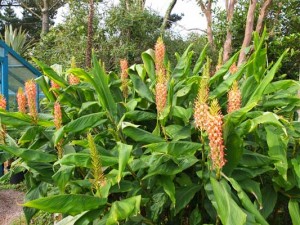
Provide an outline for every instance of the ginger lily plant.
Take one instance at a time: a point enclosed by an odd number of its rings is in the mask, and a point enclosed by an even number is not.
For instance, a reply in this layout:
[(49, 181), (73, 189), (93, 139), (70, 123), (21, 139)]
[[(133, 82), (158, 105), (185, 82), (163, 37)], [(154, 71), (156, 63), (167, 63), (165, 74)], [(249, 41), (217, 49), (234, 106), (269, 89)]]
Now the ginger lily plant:
[[(300, 100), (296, 95), (300, 83), (292, 80), (272, 81), (287, 51), (274, 63), (268, 65), (264, 38), (255, 35), (254, 51), (247, 62), (240, 67), (233, 69), (238, 53), (219, 68), (215, 74), (210, 75), (210, 60), (206, 58), (205, 47), (193, 67), (193, 53), (190, 46), (179, 58), (174, 68), (168, 65), (164, 43), (160, 38), (154, 50), (148, 50), (142, 54), (143, 64), (135, 64), (129, 67), (122, 61), (121, 77), (113, 72), (108, 74), (94, 55), (92, 68), (89, 72), (73, 66), (65, 73), (78, 80), (70, 83), (49, 67), (36, 60), (45, 75), (36, 80), (45, 94), (44, 104), (47, 113), (35, 115), (29, 106), (30, 114), (0, 111), (1, 123), (7, 127), (6, 142), (0, 148), (5, 154), (5, 160), (13, 155), (17, 158), (10, 173), (22, 170), (26, 172), (25, 178), (28, 191), (23, 206), (28, 223), (38, 210), (64, 214), (59, 224), (211, 224), (280, 224), (282, 218), (288, 218), (294, 223), (299, 216), (300, 160), (299, 152), (300, 124), (295, 121), (295, 113), (300, 104)], [(278, 217), (282, 208), (287, 208), (286, 213), (289, 217)], [(59, 86), (54, 90), (49, 87), (50, 80)], [(0, 179), (8, 178), (9, 173)]]

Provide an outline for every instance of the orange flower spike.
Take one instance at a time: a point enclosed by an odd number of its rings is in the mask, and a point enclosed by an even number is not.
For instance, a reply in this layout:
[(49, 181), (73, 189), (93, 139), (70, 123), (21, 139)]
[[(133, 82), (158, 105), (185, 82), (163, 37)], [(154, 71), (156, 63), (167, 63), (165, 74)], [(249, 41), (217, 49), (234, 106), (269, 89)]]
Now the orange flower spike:
[(211, 159), (213, 168), (217, 171), (217, 175), (219, 176), (222, 168), (225, 164), (226, 163), (224, 151), (225, 147), (223, 143), (223, 133), (222, 129), (223, 121), (223, 115), (221, 114), (220, 107), (217, 100), (215, 99), (211, 102), (209, 118), (207, 126), (208, 138), (209, 138), (210, 154)]
[(25, 88), (27, 99), (27, 100), (29, 111), (30, 114), (33, 119), (34, 122), (38, 121), (37, 120), (37, 111), (36, 98), (37, 92), (36, 85), (34, 80), (30, 80), (25, 83)]
[(202, 77), (200, 84), (199, 90), (197, 98), (195, 102), (194, 111), (194, 117), (196, 128), (200, 129), (202, 131), (206, 130), (206, 126), (208, 118), (209, 108), (207, 104), (208, 94), (208, 80), (206, 77)]
[(242, 98), (241, 93), (239, 89), (238, 82), (236, 81), (235, 80), (232, 86), (232, 87), (228, 93), (228, 105), (227, 112), (230, 113), (237, 110), (241, 108), (241, 102)]
[(54, 105), (54, 123), (57, 130), (61, 128), (62, 126), (62, 116), (61, 107), (59, 103), (60, 102), (55, 102)]
[(51, 80), (51, 88), (54, 89), (59, 89), (60, 87), (60, 85), (55, 82)]
[[(73, 74), (69, 74), (69, 84), (72, 85), (76, 85), (80, 83), (80, 79), (74, 75)], [(75, 68), (77, 67), (76, 64), (75, 57), (72, 57), (71, 62), (71, 68)]]
[(26, 95), (24, 93), (22, 88), (19, 88), (17, 93), (17, 97), (18, 111), (22, 113), (26, 113)]
[(158, 114), (161, 114), (165, 107), (167, 103), (167, 88), (166, 84), (162, 83), (157, 83), (155, 88), (156, 94), (156, 106)]
[(155, 47), (155, 61), (156, 69), (156, 73), (164, 73), (165, 69), (164, 68), (163, 62), (164, 64), (165, 50), (165, 46), (161, 37), (157, 40)]
[(236, 63), (233, 63), (229, 69), (230, 73), (233, 74), (236, 72), (237, 72), (238, 68), (237, 69)]
[(121, 61), (120, 59), (121, 74), (122, 90), (124, 98), (127, 98), (128, 96), (128, 71), (127, 73), (128, 67), (128, 61), (126, 59), (122, 59)]
[(5, 97), (1, 94), (0, 95), (0, 109), (6, 110), (6, 101)]

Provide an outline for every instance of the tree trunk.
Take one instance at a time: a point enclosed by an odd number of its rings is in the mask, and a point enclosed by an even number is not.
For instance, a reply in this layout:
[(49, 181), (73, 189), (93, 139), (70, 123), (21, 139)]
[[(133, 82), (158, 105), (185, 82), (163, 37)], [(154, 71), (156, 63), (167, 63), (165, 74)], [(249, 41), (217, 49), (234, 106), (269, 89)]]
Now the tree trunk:
[(86, 67), (89, 68), (91, 67), (91, 56), (93, 44), (93, 27), (94, 9), (94, 0), (89, 0), (89, 8), (88, 25), (88, 33), (87, 40), (86, 57)]
[(224, 48), (223, 57), (223, 63), (225, 63), (230, 57), (230, 56), (232, 49), (232, 36), (231, 29), (232, 25), (231, 25), (233, 17), (234, 12), (234, 8), (236, 1), (237, 0), (226, 0), (226, 4), (227, 20), (227, 30), (226, 41), (225, 39), (223, 50)]
[(48, 33), (50, 28), (50, 22), (49, 13), (49, 9), (48, 0), (43, 0), (43, 7), (41, 11), (42, 15), (42, 30), (41, 34), (44, 35)]
[(161, 30), (160, 32), (163, 37), (167, 24), (167, 23), (173, 9), (177, 2), (177, 0), (171, 0), (171, 2), (165, 14), (163, 22), (160, 29)]
[(208, 41), (213, 50), (215, 49), (214, 41), (213, 37), (212, 24), (212, 13), (211, 9), (212, 5), (212, 0), (208, 0), (206, 4), (207, 5), (206, 7), (202, 0), (199, 0), (197, 1), (200, 6), (202, 11), (205, 15), (207, 23), (207, 35)]
[(263, 6), (261, 7), (257, 23), (256, 27), (256, 31), (259, 35), (261, 33), (263, 25), (264, 20), (268, 11), (268, 7), (272, 4), (272, 0), (265, 0)]
[(244, 38), (242, 46), (240, 53), (238, 62), (238, 66), (239, 66), (245, 61), (246, 57), (245, 49), (249, 46), (250, 42), (251, 42), (253, 29), (254, 21), (255, 10), (256, 6), (257, 0), (250, 0), (247, 16), (247, 18), (245, 32)]

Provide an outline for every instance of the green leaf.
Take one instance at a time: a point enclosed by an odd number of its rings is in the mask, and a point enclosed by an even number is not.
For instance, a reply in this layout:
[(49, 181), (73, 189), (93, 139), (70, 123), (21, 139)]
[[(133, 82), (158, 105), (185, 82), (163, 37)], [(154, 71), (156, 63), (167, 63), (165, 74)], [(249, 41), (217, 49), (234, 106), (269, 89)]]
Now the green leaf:
[(173, 182), (173, 181), (170, 176), (161, 176), (160, 178), (159, 176), (159, 181), (167, 195), (169, 196), (173, 204), (174, 207), (176, 205), (175, 190), (175, 186)]
[(147, 72), (149, 76), (152, 81), (155, 81), (156, 78), (155, 73), (155, 66), (153, 58), (154, 60), (154, 54), (153, 50), (150, 49), (146, 51), (141, 54), (145, 69)]
[(57, 160), (57, 156), (55, 155), (49, 154), (38, 150), (34, 150), (22, 148), (15, 147), (9, 146), (0, 145), (0, 150), (6, 151), (7, 152), (11, 154), (21, 158), (25, 161), (40, 162), (53, 162)]
[(178, 204), (175, 205), (175, 215), (179, 213), (183, 208), (187, 206), (189, 202), (193, 199), (195, 194), (201, 189), (201, 186), (196, 184), (195, 184), (187, 186), (178, 188), (177, 190), (176, 188), (176, 193), (175, 197), (176, 201)]
[(65, 80), (54, 71), (53, 69), (42, 62), (34, 58), (33, 57), (33, 61), (42, 69), (43, 73), (56, 83), (62, 87), (64, 88), (64, 87), (68, 86), (68, 84), (66, 80)]
[[(71, 166), (90, 168), (92, 168), (90, 154), (84, 153), (69, 153), (71, 154), (64, 155), (57, 163), (59, 164)], [(114, 165), (118, 163), (118, 159), (116, 157), (101, 155), (100, 156), (102, 166), (110, 166)]]
[(241, 202), (245, 209), (253, 215), (258, 223), (262, 225), (268, 225), (268, 223), (264, 218), (253, 204), (247, 195), (242, 189), (239, 185), (235, 180), (231, 178), (227, 178), (227, 180), (231, 183), (232, 187), (236, 190), (238, 196), (241, 201)]
[(158, 142), (162, 142), (163, 140), (161, 137), (154, 135), (153, 134), (149, 132), (135, 127), (130, 126), (126, 126), (128, 127), (123, 128), (123, 133), (127, 136), (131, 138), (135, 141), (143, 143), (149, 143)]
[(119, 154), (119, 162), (118, 175), (118, 179), (117, 177), (118, 183), (119, 183), (122, 177), (122, 174), (129, 160), (131, 152), (132, 152), (132, 147), (131, 145), (127, 145), (120, 142), (117, 143), (117, 147)]
[(189, 217), (189, 224), (192, 225), (201, 225), (202, 223), (201, 224), (202, 218), (202, 216), (198, 207), (197, 205), (196, 207), (191, 213)]
[(203, 62), (206, 56), (207, 49), (209, 45), (209, 43), (207, 43), (202, 50), (200, 54), (198, 59), (197, 60), (195, 64), (195, 66), (193, 70), (193, 73), (194, 75), (199, 73), (202, 67)]
[(139, 213), (140, 209), (141, 197), (139, 194), (139, 196), (135, 196), (124, 200), (118, 201), (113, 202), (110, 210), (108, 218), (106, 222), (106, 225), (113, 225), (118, 224), (118, 221), (124, 220), (130, 218), (131, 216), (135, 216)]
[(65, 195), (60, 195), (41, 198), (31, 201), (24, 203), (23, 206), (28, 207), (34, 208), (45, 211), (51, 213), (63, 213), (73, 215), (73, 216), (83, 212), (86, 211), (99, 208), (101, 206), (106, 204), (106, 199), (91, 196), (85, 195), (80, 195), (69, 194)]
[(74, 133), (78, 132), (98, 126), (102, 124), (107, 121), (106, 119), (102, 119), (102, 117), (106, 114), (102, 112), (98, 113), (96, 113), (83, 116), (76, 119), (70, 122), (55, 132), (54, 137), (54, 142), (57, 144), (64, 134), (70, 132)]
[(300, 220), (300, 214), (299, 205), (297, 201), (293, 199), (291, 199), (288, 204), (289, 213), (291, 217), (293, 225), (298, 225)]
[(130, 68), (128, 72), (134, 87), (136, 91), (142, 98), (146, 98), (149, 102), (153, 103), (154, 101), (154, 99), (153, 95), (149, 89), (139, 76), (134, 72), (133, 72)]
[(172, 106), (172, 112), (173, 116), (181, 118), (186, 124), (190, 122), (189, 121), (191, 117), (193, 114), (193, 109), (190, 108), (186, 109), (182, 107), (178, 106), (174, 106), (173, 108)]
[(18, 142), (21, 146), (22, 145), (26, 143), (31, 142), (35, 140), (36, 136), (36, 135), (42, 130), (38, 128), (40, 127), (35, 127), (29, 126), (20, 138)]
[(237, 59), (239, 55), (239, 52), (241, 51), (236, 52), (227, 62), (226, 60), (225, 64), (210, 78), (209, 85), (210, 83), (210, 85), (217, 81), (218, 80), (225, 75), (228, 71), (230, 67)]
[(52, 177), (54, 181), (62, 193), (64, 192), (66, 184), (68, 183), (72, 176), (72, 174), (74, 170), (74, 166), (61, 166), (59, 169)]
[(35, 79), (35, 80), (46, 97), (50, 102), (54, 102), (55, 101), (55, 97), (52, 91), (48, 91), (50, 90), (50, 86), (49, 83), (47, 83), (44, 76), (41, 76)]
[(261, 98), (266, 88), (273, 79), (276, 73), (280, 66), (281, 62), (287, 53), (288, 51), (287, 49), (280, 57), (274, 65), (259, 84), (257, 88), (253, 92), (253, 93), (247, 103), (246, 106), (253, 103), (258, 103), (258, 102)]
[(176, 78), (180, 78), (187, 75), (187, 73), (186, 75), (187, 69), (190, 65), (190, 61), (191, 57), (190, 52), (191, 54), (190, 50), (192, 46), (192, 44), (191, 43), (179, 59), (177, 64), (174, 69), (171, 76), (176, 79)]
[(218, 215), (220, 218), (223, 224), (237, 225), (241, 225), (246, 224), (247, 215), (242, 210), (233, 199), (228, 191), (227, 187), (225, 186), (229, 185), (223, 180), (222, 180), (218, 182), (215, 178), (211, 177), (210, 179), (212, 187), (216, 202), (216, 208)]
[(262, 190), (262, 193), (263, 207), (261, 210), (261, 214), (265, 217), (263, 218), (268, 218), (268, 217), (273, 211), (276, 205), (277, 201), (277, 193), (272, 186), (267, 185), (266, 184)]
[(125, 117), (126, 119), (130, 119), (132, 121), (136, 121), (138, 122), (143, 121), (156, 120), (156, 114), (150, 112), (142, 111), (134, 110), (136, 111), (130, 111), (126, 113), (125, 112)]
[(281, 131), (277, 132), (279, 131), (273, 127), (269, 126), (265, 127), (267, 134), (267, 142), (269, 149), (268, 154), (275, 162), (274, 164), (280, 175), (286, 180), (287, 180), (287, 174), (288, 166), (287, 157), (288, 137), (284, 135)]
[(173, 141), (171, 142), (162, 142), (150, 144), (146, 145), (145, 147), (149, 148), (152, 152), (156, 152), (165, 153), (171, 155), (175, 157), (181, 156), (194, 155), (197, 150), (201, 148), (201, 143), (182, 141)]

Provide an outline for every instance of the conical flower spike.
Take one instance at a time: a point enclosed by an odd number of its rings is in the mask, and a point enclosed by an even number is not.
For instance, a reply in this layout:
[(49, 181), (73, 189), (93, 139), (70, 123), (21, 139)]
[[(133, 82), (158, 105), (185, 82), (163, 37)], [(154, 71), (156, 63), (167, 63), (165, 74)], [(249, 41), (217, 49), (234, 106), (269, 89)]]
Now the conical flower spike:
[(236, 70), (238, 69), (236, 65), (236, 63), (233, 63), (229, 69), (230, 73), (233, 74), (238, 71)]
[(223, 142), (223, 133), (222, 129), (223, 121), (223, 117), (220, 110), (220, 107), (217, 100), (216, 99), (212, 101), (210, 108), (210, 112), (207, 127), (208, 139), (209, 137), (210, 155), (211, 159), (213, 168), (217, 171), (217, 175), (220, 175), (220, 172), (226, 161), (224, 155), (224, 150), (225, 148)]
[(237, 110), (241, 108), (241, 102), (242, 98), (241, 97), (241, 93), (239, 89), (238, 83), (239, 82), (235, 81), (234, 82), (231, 89), (228, 93), (228, 105), (227, 112), (230, 113)]
[(127, 73), (128, 67), (128, 61), (126, 59), (122, 59), (121, 61), (120, 59), (121, 75), (122, 89), (123, 95), (125, 99), (128, 98), (128, 71)]
[(29, 111), (30, 114), (33, 119), (34, 122), (37, 122), (37, 111), (36, 98), (37, 92), (36, 85), (34, 81), (35, 80), (30, 80), (25, 83), (25, 88), (27, 99), (27, 100)]
[(60, 102), (55, 102), (54, 105), (54, 123), (57, 130), (61, 128), (62, 126), (62, 116), (61, 107), (59, 103)]
[(26, 97), (24, 93), (22, 88), (19, 88), (17, 93), (17, 97), (18, 111), (22, 113), (26, 113)]
[(0, 109), (6, 110), (6, 101), (5, 97), (1, 94), (0, 95)]
[[(80, 83), (80, 79), (74, 75), (73, 74), (69, 74), (68, 79), (69, 77), (69, 84), (72, 85), (76, 85)], [(72, 57), (71, 62), (71, 68), (75, 68), (77, 67), (76, 64), (75, 57)]]
[(92, 163), (92, 174), (94, 179), (93, 180), (93, 187), (99, 194), (99, 189), (103, 186), (104, 186), (106, 181), (102, 168), (102, 166), (99, 152), (97, 151), (95, 143), (91, 134), (88, 134), (87, 137), (90, 150), (90, 154)]
[(207, 104), (208, 94), (208, 80), (206, 77), (202, 77), (200, 84), (200, 85), (197, 98), (195, 102), (194, 111), (194, 116), (195, 124), (196, 128), (201, 130), (202, 131), (206, 130), (207, 123), (208, 117), (208, 111), (209, 109)]
[(165, 46), (163, 41), (162, 38), (158, 38), (158, 39), (155, 46), (155, 59), (156, 73), (165, 73), (164, 63), (165, 51)]
[(59, 89), (60, 87), (60, 85), (55, 82), (51, 80), (51, 88), (54, 89)]

